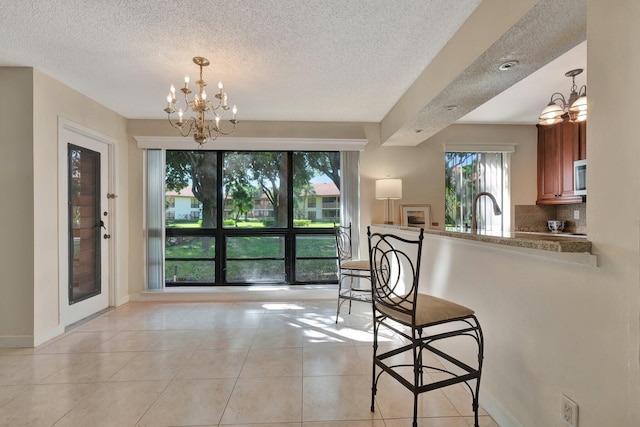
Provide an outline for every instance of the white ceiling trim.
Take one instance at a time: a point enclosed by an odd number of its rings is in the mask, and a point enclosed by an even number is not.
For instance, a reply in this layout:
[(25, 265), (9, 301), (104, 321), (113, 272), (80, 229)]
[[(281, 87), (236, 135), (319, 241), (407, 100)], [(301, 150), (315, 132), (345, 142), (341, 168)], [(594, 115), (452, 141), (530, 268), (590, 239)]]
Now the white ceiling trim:
[(219, 137), (215, 141), (207, 143), (202, 147), (189, 137), (136, 136), (134, 136), (139, 149), (171, 149), (194, 150), (202, 149), (209, 150), (274, 151), (364, 151), (368, 139), (340, 139), (318, 138), (271, 138), (249, 137)]

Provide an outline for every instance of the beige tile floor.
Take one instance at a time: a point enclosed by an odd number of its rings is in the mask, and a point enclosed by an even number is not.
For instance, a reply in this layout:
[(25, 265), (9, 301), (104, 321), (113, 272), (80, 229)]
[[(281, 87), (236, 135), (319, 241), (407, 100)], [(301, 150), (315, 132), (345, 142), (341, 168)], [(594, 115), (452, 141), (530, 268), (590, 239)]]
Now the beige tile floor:
[[(72, 329), (63, 335), (34, 349), (0, 349), (0, 426), (186, 426), (399, 427), (411, 426), (412, 394), (386, 375), (381, 379), (374, 413), (370, 411), (371, 309), (364, 304), (354, 304), (352, 315), (344, 315), (335, 325), (335, 302), (326, 300), (282, 303), (236, 302), (204, 302), (184, 303), (132, 302), (107, 312)], [(420, 395), (419, 426), (464, 427), (473, 425), (470, 397), (460, 384)], [(496, 423), (482, 410), (481, 427), (496, 427)], [(381, 346), (390, 347), (399, 342), (389, 335)]]

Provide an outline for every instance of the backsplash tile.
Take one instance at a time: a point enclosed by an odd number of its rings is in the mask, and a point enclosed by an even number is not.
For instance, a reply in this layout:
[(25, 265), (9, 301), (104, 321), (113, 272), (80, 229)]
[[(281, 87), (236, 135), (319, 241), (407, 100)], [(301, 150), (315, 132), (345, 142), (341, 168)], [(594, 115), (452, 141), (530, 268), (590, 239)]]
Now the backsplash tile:
[[(581, 204), (558, 205), (556, 208), (557, 219), (567, 221), (565, 225), (565, 230), (569, 232), (582, 233), (587, 234), (586, 213), (586, 203), (579, 203)], [(574, 214), (577, 210), (579, 214), (579, 219), (574, 219)]]
[[(587, 233), (586, 220), (586, 203), (578, 204), (556, 205), (515, 205), (514, 219), (515, 227), (515, 231), (536, 232), (548, 232), (547, 220), (562, 220), (566, 221), (564, 231), (574, 233)], [(574, 212), (578, 210), (579, 219), (574, 219)]]

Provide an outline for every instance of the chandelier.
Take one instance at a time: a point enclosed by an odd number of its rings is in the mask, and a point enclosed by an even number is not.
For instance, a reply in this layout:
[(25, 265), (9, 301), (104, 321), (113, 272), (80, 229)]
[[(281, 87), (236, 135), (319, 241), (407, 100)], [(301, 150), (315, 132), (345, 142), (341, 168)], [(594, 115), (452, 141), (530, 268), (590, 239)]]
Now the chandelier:
[[(170, 88), (170, 93), (167, 97), (167, 107), (163, 110), (167, 113), (170, 125), (178, 130), (182, 137), (189, 136), (193, 131), (193, 138), (200, 146), (209, 141), (213, 141), (220, 135), (228, 135), (233, 132), (238, 121), (236, 119), (237, 109), (235, 104), (232, 108), (232, 117), (229, 121), (232, 125), (223, 131), (221, 121), (229, 109), (227, 102), (227, 95), (223, 90), (223, 82), (218, 82), (218, 91), (215, 95), (215, 102), (208, 99), (205, 89), (206, 83), (203, 79), (203, 67), (210, 65), (209, 59), (197, 56), (193, 58), (193, 62), (200, 67), (200, 79), (195, 82), (198, 87), (192, 100), (187, 96), (193, 92), (189, 88), (189, 75), (185, 76), (184, 87), (179, 90), (184, 94), (184, 108), (178, 108), (174, 84)], [(190, 110), (193, 115), (186, 119), (182, 116)], [(177, 120), (172, 115), (177, 112)]]
[(582, 86), (579, 91), (575, 83), (575, 77), (583, 72), (583, 69), (574, 69), (565, 73), (565, 77), (572, 77), (572, 83), (571, 92), (567, 100), (562, 94), (557, 92), (552, 95), (549, 103), (539, 117), (539, 124), (544, 125), (550, 125), (562, 122), (567, 115), (571, 122), (587, 120), (587, 102), (586, 85)]

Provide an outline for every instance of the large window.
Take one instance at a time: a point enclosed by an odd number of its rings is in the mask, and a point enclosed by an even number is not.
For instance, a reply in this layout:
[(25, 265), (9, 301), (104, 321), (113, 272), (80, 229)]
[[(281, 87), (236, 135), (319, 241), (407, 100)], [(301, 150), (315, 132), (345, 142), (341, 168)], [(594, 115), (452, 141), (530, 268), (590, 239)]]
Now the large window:
[(492, 200), (488, 197), (480, 197), (477, 202), (477, 220), (479, 229), (489, 231), (499, 231), (509, 227), (508, 165), (509, 154), (501, 152), (446, 152), (445, 157), (446, 188), (445, 203), (445, 224), (447, 230), (464, 231), (470, 230), (472, 219), (472, 203), (475, 196), (482, 192), (487, 192), (494, 196), (504, 215), (494, 215)]
[(327, 283), (336, 281), (336, 258), (333, 226), (340, 223), (340, 152), (284, 152), (180, 151), (167, 150), (166, 155), (165, 192), (165, 286), (224, 284), (238, 284)]

